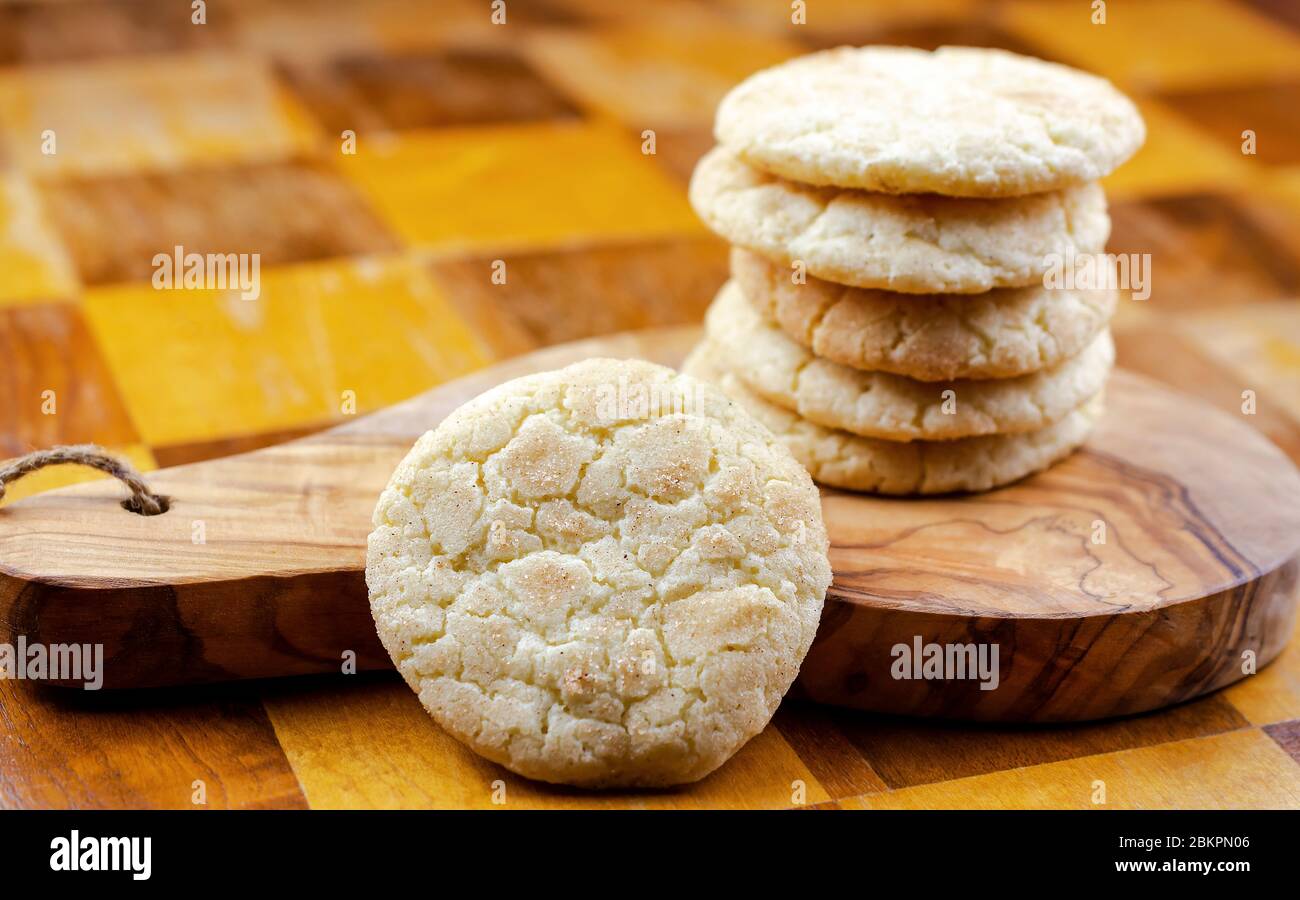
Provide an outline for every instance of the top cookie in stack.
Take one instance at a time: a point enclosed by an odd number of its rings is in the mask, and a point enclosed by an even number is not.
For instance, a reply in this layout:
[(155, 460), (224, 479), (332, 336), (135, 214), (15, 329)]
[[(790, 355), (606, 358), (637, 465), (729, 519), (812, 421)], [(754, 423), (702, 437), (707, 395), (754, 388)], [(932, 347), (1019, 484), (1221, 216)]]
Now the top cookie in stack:
[(689, 195), (703, 221), (733, 244), (732, 275), (708, 314), (706, 338), (687, 361), (688, 370), (716, 381), (778, 433), (819, 481), (839, 487), (896, 494), (989, 489), (1046, 467), (1081, 444), (1096, 418), (1114, 350), (1106, 327), (1117, 300), (1110, 288), (1048, 288), (1045, 273), (1102, 251), (1111, 226), (1098, 180), (1131, 155), (1144, 139), (1144, 125), (1133, 104), (1106, 81), (1062, 66), (995, 50), (949, 47), (933, 51), (869, 46), (816, 53), (756, 74), (735, 88), (720, 105), (714, 130), (719, 143), (697, 166)]

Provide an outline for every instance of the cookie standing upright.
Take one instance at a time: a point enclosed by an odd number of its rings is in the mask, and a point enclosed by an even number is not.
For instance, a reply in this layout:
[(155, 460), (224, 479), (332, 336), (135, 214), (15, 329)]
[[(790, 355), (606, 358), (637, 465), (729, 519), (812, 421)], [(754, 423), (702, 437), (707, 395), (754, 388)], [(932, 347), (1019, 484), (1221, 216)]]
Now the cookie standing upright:
[(831, 571), (818, 494), (808, 474), (769, 432), (712, 386), (651, 363), (599, 359), (505, 383), (464, 405), (419, 440), (394, 473), (378, 503), (368, 544), (366, 578), (378, 633), (396, 666), (438, 724), (481, 754), (527, 777), (586, 786), (658, 786), (695, 781), (715, 769), (765, 726), (792, 682), (815, 634)]

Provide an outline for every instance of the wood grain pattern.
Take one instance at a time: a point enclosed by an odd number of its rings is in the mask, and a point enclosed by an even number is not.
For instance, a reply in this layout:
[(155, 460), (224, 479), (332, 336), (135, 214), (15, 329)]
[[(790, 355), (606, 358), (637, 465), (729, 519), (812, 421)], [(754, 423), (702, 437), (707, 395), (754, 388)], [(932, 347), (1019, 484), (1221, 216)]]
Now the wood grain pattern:
[[(830, 493), (825, 499), (837, 590), (851, 600), (826, 616), (800, 685), (813, 699), (893, 712), (921, 712), (981, 719), (1070, 720), (1136, 712), (1200, 694), (1241, 678), (1243, 651), (1271, 661), (1292, 632), (1297, 576), (1297, 476), (1280, 452), (1223, 413), (1187, 405), (1176, 394), (1121, 373), (1111, 381), (1107, 415), (1083, 451), (1041, 475), (1006, 489), (959, 501), (890, 501)], [(974, 682), (964, 691), (942, 682), (889, 682), (890, 648), (919, 634), (928, 643), (996, 642), (1017, 654), (998, 690), (982, 692)], [(1106, 543), (1091, 542), (1095, 522), (1106, 523)], [(856, 668), (824, 662), (831, 655), (859, 661)], [(1216, 448), (1217, 437), (1241, 434)]]
[(1023, 770), (1005, 770), (985, 775), (843, 800), (839, 803), (846, 809), (924, 809), (938, 806), (971, 809), (1196, 809), (1289, 808), (1300, 804), (1300, 770), (1282, 749), (1260, 731), (1236, 731), (1209, 737), (1048, 764), (1033, 769), (1033, 779), (1026, 778)]
[[(17, 172), (0, 172), (0, 270), (5, 276), (0, 282), (0, 307), (72, 299), (79, 289), (74, 267), (67, 251), (58, 238), (57, 232), (42, 206), (40, 195), (35, 185)], [(0, 151), (0, 165), (3, 165), (3, 151)]]
[(1293, 461), (1300, 460), (1300, 421), (1287, 413), (1286, 396), (1278, 394), (1271, 378), (1260, 384), (1248, 383), (1239, 373), (1216, 364), (1206, 349), (1185, 332), (1171, 330), (1157, 319), (1117, 331), (1115, 335), (1118, 353), (1129, 369), (1154, 378), (1160, 378), (1175, 371), (1186, 383), (1195, 385), (1198, 398), (1231, 415), (1239, 414), (1242, 407), (1242, 391), (1249, 388), (1257, 391), (1257, 405), (1252, 424), (1285, 452)]
[(450, 48), (437, 53), (365, 56), (285, 65), (286, 76), (298, 95), (334, 135), (350, 129), (366, 140), (376, 133), (412, 128), (462, 126), (498, 122), (577, 117), (574, 106), (544, 80), (540, 79), (523, 58), (510, 48)]
[[(136, 428), (151, 446), (192, 443), (345, 419), (349, 400), (354, 413), (379, 409), (435, 384), (473, 370), (490, 360), (482, 341), (467, 328), (415, 258), (399, 255), (321, 261), (273, 268), (260, 274), (260, 294), (255, 300), (218, 288), (177, 292), (155, 290), (146, 283), (93, 288), (84, 295), (84, 315), (104, 353)], [(203, 349), (192, 343), (200, 335)]]
[(191, 253), (257, 253), (262, 268), (314, 260), (391, 252), (399, 248), (357, 193), (327, 166), (294, 162), (217, 168), (186, 172), (61, 181), (42, 186), (42, 192), (50, 218), (58, 225), (86, 286), (152, 280), (155, 254), (173, 255), (176, 245)]
[[(1246, 650), (1263, 666), (1277, 654), (1293, 630), (1300, 541), (1300, 478), (1279, 450), (1231, 417), (1123, 372), (1110, 385), (1110, 410), (1085, 450), (1044, 474), (990, 494), (923, 500), (890, 500), (826, 490), (824, 503), (836, 576), (818, 637), (797, 685), (801, 695), (823, 702), (884, 711), (994, 720), (1076, 720), (1131, 713), (1187, 699), (1239, 679)], [(150, 477), (152, 488), (173, 498), (170, 512), (160, 517), (133, 517), (116, 507), (116, 486), (102, 483), (54, 492), (8, 508), (0, 517), (0, 596), (9, 633), (47, 642), (105, 642), (107, 683), (119, 687), (337, 671), (350, 651), (363, 669), (388, 665), (369, 622), (362, 572), (370, 509), (396, 463), (416, 437), (465, 400), (510, 377), (595, 355), (637, 356), (675, 364), (698, 334), (694, 328), (635, 333), (556, 347), (497, 366), (338, 429), (245, 455), (161, 471)], [(891, 676), (895, 645), (981, 643), (1000, 647), (1001, 684), (993, 691), (969, 681), (900, 680)], [(194, 522), (201, 522), (206, 542), (193, 543)]]
[(1300, 763), (1300, 721), (1289, 721), (1271, 726), (1267, 726), (1262, 730), (1290, 756)]
[(1294, 720), (1300, 721), (1300, 641), (1294, 639), (1274, 662), (1255, 676), (1236, 683), (1222, 692), (1223, 697), (1252, 724), (1257, 726), (1279, 724)]
[(549, 345), (621, 331), (700, 322), (711, 299), (728, 277), (728, 249), (722, 242), (711, 236), (704, 238), (508, 254), (502, 257), (508, 276), (505, 284), (491, 283), (492, 256), (435, 261), (429, 265), (435, 279), (474, 331), (485, 336), (499, 357), (513, 356)]
[[(0, 220), (0, 305), (34, 305), (36, 317), (0, 324), (0, 455), (97, 436), (141, 464), (177, 465), (284, 442), (339, 422), (334, 381), (264, 376), (303, 359), (328, 374), (312, 347), (343, 346), (365, 357), (382, 347), (427, 345), (411, 363), (339, 370), (366, 410), (437, 385), (464, 321), (482, 346), (511, 353), (585, 334), (674, 322), (709, 299), (694, 286), (716, 270), (707, 254), (660, 255), (665, 238), (700, 241), (683, 196), (693, 162), (712, 143), (709, 110), (690, 86), (701, 71), (742, 71), (751, 33), (810, 49), (847, 43), (990, 44), (1111, 74), (1152, 117), (1147, 149), (1112, 179), (1113, 251), (1152, 253), (1152, 300), (1122, 303), (1115, 327), (1120, 363), (1239, 417), (1241, 390), (1258, 391), (1259, 413), (1248, 420), (1299, 463), (1300, 293), (1300, 120), (1291, 113), (1300, 8), (1288, 0), (1158, 0), (1110, 5), (1108, 25), (1092, 26), (1087, 3), (1004, 0), (994, 8), (967, 0), (819, 0), (795, 26), (787, 0), (509, 3), (509, 27), (492, 26), (482, 0), (439, 0), (437, 14), (410, 0), (224, 0), (208, 4), (208, 24), (194, 27), (188, 3), (17, 0), (0, 5), (0, 166), (7, 170)], [(506, 806), (797, 806), (792, 779), (807, 781), (806, 806), (1092, 806), (1090, 781), (1104, 774), (1111, 806), (1300, 806), (1293, 790), (1300, 703), (1300, 640), (1294, 640), (1271, 665), (1219, 692), (1153, 713), (1092, 724), (1002, 725), (890, 716), (789, 700), (764, 734), (709, 780), (666, 795), (601, 795), (558, 789), (530, 792), (439, 733), (395, 674), (335, 675), (95, 695), (0, 684), (0, 802), (2, 806), (187, 806), (195, 769), (207, 766), (210, 807), (320, 805), (482, 806), (493, 780), (508, 782)], [(322, 180), (230, 182), (250, 164), (291, 160), (336, 171), (352, 190), (414, 195), (410, 203), (371, 204), (385, 234), (437, 249), (434, 277), (447, 311), (421, 320), (376, 314), (391, 288), (356, 292), (356, 316), (312, 313), (315, 292), (293, 291), (275, 339), (232, 332), (192, 293), (154, 304), (78, 283), (74, 258), (104, 279), (141, 276), (136, 249), (154, 240), (231, 244), (256, 232), (269, 287), (281, 283), (274, 260), (334, 253), (322, 270), (347, 272), (365, 238), (351, 221), (295, 221), (292, 196), (307, 210), (327, 209), (338, 192)], [(510, 64), (545, 30), (581, 48), (585, 83)], [(445, 127), (553, 115), (568, 106), (600, 139), (580, 148), (546, 141), (537, 128)], [(734, 32), (717, 63), (619, 36), (651, 28), (661, 33)], [(536, 271), (511, 266), (510, 293), (488, 294), (475, 266), (484, 259), (535, 257)], [(77, 231), (56, 227), (44, 198), (58, 194), (94, 213)], [(23, 481), (5, 503), (90, 473), (69, 467)], [(46, 418), (26, 400), (45, 386), (79, 400)], [(215, 81), (193, 71), (194, 50), (239, 61), (246, 78), (219, 64)], [(410, 168), (383, 182), (376, 153), (389, 136)], [(188, 180), (237, 193), (238, 202), (193, 203)], [(339, 165), (339, 129), (357, 128), (360, 166)], [(445, 190), (422, 182), (463, 166), (489, 170)], [(76, 303), (126, 322), (120, 328), (83, 328)], [(438, 97), (405, 88), (407, 78), (446, 77)], [(37, 159), (40, 129), (57, 129), (59, 155)], [(300, 386), (326, 401), (273, 411)], [(657, 128), (657, 155), (637, 154), (644, 127)], [(1259, 156), (1240, 155), (1240, 130), (1257, 131)], [(228, 304), (234, 326), (255, 323), (251, 305)], [(490, 76), (465, 54), (506, 59)], [(672, 268), (658, 297), (647, 265)], [(500, 177), (495, 160), (543, 184)], [(601, 107), (617, 117), (612, 132), (592, 111)], [(595, 250), (598, 278), (577, 263)], [(586, 172), (613, 173), (592, 191)], [(609, 293), (616, 315), (593, 309)]]
[(786, 39), (699, 23), (689, 28), (662, 27), (658, 21), (641, 21), (631, 25), (613, 26), (592, 32), (542, 31), (525, 43), (531, 61), (552, 82), (559, 85), (597, 114), (619, 120), (634, 130), (709, 127), (717, 105), (730, 87), (759, 69), (778, 64), (801, 52), (800, 46)]
[(1276, 208), (1276, 202), (1248, 202), (1222, 194), (1196, 193), (1134, 202), (1117, 202), (1111, 207), (1112, 233), (1108, 248), (1115, 253), (1148, 253), (1158, 268), (1150, 281), (1151, 295), (1146, 302), (1156, 313), (1170, 313), (1195, 308), (1220, 307), (1300, 294), (1300, 238), (1293, 233), (1293, 220)]
[(1063, 62), (1088, 68), (1110, 79), (1124, 90), (1188, 89), (1209, 85), (1230, 85), (1293, 77), (1300, 72), (1300, 35), (1276, 26), (1265, 17), (1231, 0), (1150, 0), (1125, 6), (1123, 14), (1109, 16), (1104, 27), (1093, 26), (1085, 14), (1068, 2), (1041, 3), (1036, 0), (1009, 0), (1002, 6), (1002, 22), (1010, 31), (1060, 57)]
[[(101, 59), (40, 69), (5, 69), (0, 72), (0, 132), (12, 161), (36, 178), (91, 177), (131, 171), (150, 171), (286, 159), (308, 151), (319, 138), (315, 124), (275, 79), (268, 62), (239, 54), (208, 52), (159, 55), (153, 67), (142, 70), (128, 61)], [(48, 130), (58, 135), (57, 153), (47, 154), (41, 150), (41, 135)], [(178, 83), (187, 86), (184, 93), (175, 91)], [(240, 122), (242, 127), (231, 129), (230, 122)]]
[[(873, 770), (883, 790), (905, 788), (990, 774), (1009, 768), (1023, 768), (1168, 743), (1174, 743), (1242, 729), (1248, 725), (1243, 716), (1218, 693), (1195, 703), (1178, 704), (1155, 716), (1132, 716), (1046, 728), (1037, 724), (971, 723), (928, 718), (865, 715), (849, 718), (837, 714), (828, 707), (798, 704), (799, 708), (818, 709), (828, 723), (856, 752), (837, 752), (836, 760), (859, 758)], [(869, 787), (853, 791), (835, 790), (836, 797), (873, 792)], [(784, 720), (778, 715), (778, 725), (785, 731)]]
[(17, 456), (37, 447), (84, 442), (121, 446), (137, 442), (139, 437), (107, 365), (80, 310), (69, 303), (0, 309), (0, 409), (0, 420), (7, 424), (0, 436), (0, 456)]
[[(216, 692), (190, 689), (143, 695), (129, 691), (102, 696), (80, 691), (60, 691), (24, 682), (0, 681), (0, 722), (4, 730), (0, 753), (0, 808), (293, 808), (307, 805), (256, 694), (246, 688)], [(20, 772), (39, 773), (37, 777), (12, 777)]]
[(219, 19), (202, 28), (193, 27), (188, 10), (178, 7), (169, 0), (134, 0), (130, 3), (104, 3), (97, 0), (76, 0), (57, 6), (46, 3), (22, 1), (4, 4), (0, 9), (0, 65), (45, 64), (107, 56), (132, 55), (216, 47), (229, 37), (229, 28)]
[[(291, 682), (268, 693), (265, 702), (280, 742), (313, 808), (625, 808), (781, 808), (795, 805), (800, 781), (806, 803), (830, 799), (827, 793), (778, 729), (769, 728), (750, 742), (729, 763), (704, 781), (683, 789), (660, 791), (591, 792), (530, 781), (483, 759), (436, 726), (404, 683), (395, 678), (375, 678), (341, 689), (309, 684), (301, 689)], [(345, 747), (365, 747), (365, 752), (338, 752)]]
[(411, 130), (385, 142), (372, 142), (368, 151), (337, 160), (340, 172), (364, 191), (374, 209), (409, 246), (446, 255), (575, 245), (604, 241), (700, 236), (706, 233), (676, 181), (640, 151), (640, 140), (605, 121), (552, 121), (451, 129)]
[(1292, 81), (1287, 83), (1271, 83), (1225, 88), (1214, 88), (1169, 94), (1161, 98), (1165, 103), (1183, 113), (1230, 151), (1239, 153), (1242, 142), (1242, 132), (1246, 127), (1267, 138), (1257, 147), (1259, 162), (1271, 165), (1300, 164), (1300, 137), (1289, 127), (1289, 121), (1300, 102), (1300, 82)]

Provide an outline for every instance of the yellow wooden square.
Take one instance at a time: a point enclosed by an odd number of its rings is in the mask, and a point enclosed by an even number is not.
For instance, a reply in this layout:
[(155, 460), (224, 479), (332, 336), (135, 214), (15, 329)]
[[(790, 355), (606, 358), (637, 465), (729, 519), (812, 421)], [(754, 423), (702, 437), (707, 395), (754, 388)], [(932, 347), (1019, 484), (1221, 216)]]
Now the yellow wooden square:
[[(8, 485), (0, 505), (8, 504), (39, 493), (75, 484), (110, 477), (96, 469), (75, 465), (57, 465), (38, 470)], [(127, 461), (139, 471), (143, 472), (155, 470), (158, 466), (148, 446), (137, 444), (126, 446), (105, 448), (111, 454)], [(123, 486), (123, 498), (130, 496), (129, 490)]]
[[(1251, 729), (1077, 759), (1010, 770), (839, 801), (844, 808), (896, 809), (1031, 809), (1054, 808), (1095, 809), (1300, 808), (1300, 766), (1263, 732)], [(1095, 803), (1104, 788), (1104, 803)]]
[(1227, 310), (1190, 313), (1179, 316), (1175, 324), (1200, 351), (1216, 361), (1221, 367), (1239, 377), (1242, 390), (1255, 390), (1259, 403), (1278, 403), (1294, 419), (1300, 422), (1300, 306), (1294, 300), (1232, 307)]
[(1272, 663), (1226, 689), (1223, 695), (1254, 725), (1268, 725), (1300, 718), (1300, 621), (1297, 621), (1291, 641)]
[(356, 156), (340, 155), (339, 168), (365, 190), (377, 210), (403, 239), (411, 245), (442, 250), (473, 248), (523, 248), (593, 239), (651, 237), (700, 233), (704, 230), (686, 201), (684, 189), (662, 172), (652, 159), (641, 154), (637, 136), (606, 124), (548, 123), (506, 127), (412, 131), (387, 139), (361, 140)]
[[(513, 774), (473, 753), (436, 725), (404, 683), (388, 680), (264, 698), (264, 703), (286, 756), (312, 808), (726, 808), (780, 808), (794, 805), (796, 795), (807, 805), (826, 801), (830, 797), (775, 728), (769, 726), (721, 768), (697, 784), (664, 791), (596, 792), (540, 784)], [(352, 748), (352, 752), (338, 753), (340, 746)]]
[(1229, 190), (1249, 184), (1253, 178), (1262, 173), (1261, 166), (1254, 158), (1235, 153), (1176, 113), (1155, 101), (1141, 101), (1138, 105), (1147, 127), (1146, 142), (1132, 158), (1103, 180), (1108, 196), (1113, 199), (1219, 190)]
[(1075, 0), (1012, 0), (1003, 9), (1003, 26), (1071, 63), (1099, 73), (1130, 89), (1149, 90), (1203, 86), (1225, 87), (1235, 84), (1288, 79), (1300, 73), (1300, 38), (1281, 25), (1230, 0), (1143, 0), (1139, 2), (1106, 4), (1106, 24), (1092, 24), (1092, 4)]
[(54, 228), (47, 219), (38, 193), (34, 186), (18, 172), (0, 173), (0, 307), (22, 303), (73, 299), (79, 291), (79, 283), (69, 256)]
[(1260, 180), (1260, 189), (1268, 196), (1281, 201), (1295, 216), (1296, 222), (1300, 224), (1300, 165), (1269, 169)]
[(268, 63), (255, 58), (230, 54), (196, 53), (7, 70), (0, 74), (0, 122), (9, 155), (28, 172), (41, 177), (77, 176), (284, 158), (313, 145), (315, 137), (310, 118), (276, 83)]
[(141, 435), (153, 446), (200, 441), (290, 428), (338, 419), (349, 412), (351, 399), (358, 413), (385, 406), (485, 364), (488, 354), (418, 264), (401, 256), (359, 260), (338, 260), (263, 271), (259, 298), (246, 301), (235, 290), (155, 290), (147, 284), (93, 289), (85, 295), (85, 314)]
[(664, 29), (640, 25), (587, 31), (544, 31), (526, 44), (535, 65), (591, 110), (613, 117), (639, 133), (646, 128), (710, 126), (718, 103), (729, 89), (751, 73), (799, 54), (804, 49), (791, 41), (733, 29)]

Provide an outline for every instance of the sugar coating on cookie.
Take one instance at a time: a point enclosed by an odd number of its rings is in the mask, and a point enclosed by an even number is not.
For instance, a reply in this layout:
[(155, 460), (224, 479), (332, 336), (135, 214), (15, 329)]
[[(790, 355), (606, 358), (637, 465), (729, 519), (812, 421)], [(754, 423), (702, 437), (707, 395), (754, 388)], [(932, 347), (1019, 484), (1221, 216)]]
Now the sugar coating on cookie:
[(1096, 182), (1045, 193), (999, 200), (968, 199), (927, 195), (898, 196), (847, 188), (818, 187), (787, 180), (752, 167), (724, 147), (715, 147), (696, 165), (689, 188), (690, 202), (708, 227), (728, 241), (786, 265), (799, 260), (811, 275), (840, 284), (910, 293), (980, 293), (994, 288), (1033, 285), (1066, 256), (1101, 253), (1111, 230), (1104, 192)]
[(795, 271), (741, 248), (732, 248), (731, 272), (746, 299), (787, 333), (818, 356), (853, 368), (888, 372), (923, 381), (1008, 378), (1051, 368), (1083, 350), (1107, 325), (1118, 303), (1116, 289), (1049, 289), (1040, 285), (996, 290), (977, 295), (916, 295), (850, 287), (807, 276), (798, 281)]
[(693, 781), (711, 772), (765, 726), (795, 676), (815, 634), (830, 574), (819, 496), (807, 473), (764, 427), (709, 384), (646, 362), (596, 359), (505, 383), (462, 406), (414, 445), (380, 496), (368, 545), (366, 576), (377, 631), (398, 669), (437, 723), (484, 756), (530, 778), (588, 786), (658, 786)]
[(1031, 432), (973, 437), (942, 441), (893, 441), (864, 437), (817, 424), (762, 398), (726, 367), (726, 355), (708, 339), (697, 346), (683, 365), (683, 371), (718, 385), (774, 433), (819, 483), (843, 489), (893, 495), (923, 495), (987, 490), (1008, 484), (1053, 465), (1082, 445), (1103, 411), (1100, 394), (1050, 426)]
[(1101, 178), (1131, 156), (1145, 139), (1145, 126), (1134, 104), (1105, 80), (1065, 66), (994, 49), (943, 47), (933, 52), (901, 47), (843, 47), (801, 57), (755, 74), (734, 88), (719, 105), (715, 125), (716, 139), (752, 165), (794, 181), (891, 193), (934, 193), (966, 197), (1008, 197), (1059, 189)]
[(760, 396), (819, 424), (864, 436), (896, 441), (939, 440), (1034, 431), (1057, 422), (1102, 390), (1114, 360), (1114, 347), (1108, 331), (1104, 331), (1082, 351), (1053, 368), (1013, 378), (924, 382), (884, 372), (859, 370), (817, 357), (750, 305), (733, 281), (725, 284), (706, 314), (706, 334), (726, 354), (729, 368)]

